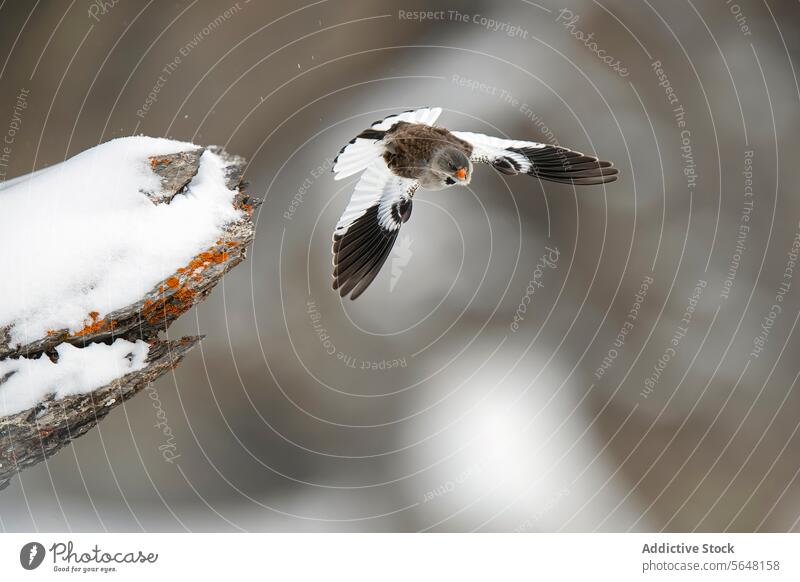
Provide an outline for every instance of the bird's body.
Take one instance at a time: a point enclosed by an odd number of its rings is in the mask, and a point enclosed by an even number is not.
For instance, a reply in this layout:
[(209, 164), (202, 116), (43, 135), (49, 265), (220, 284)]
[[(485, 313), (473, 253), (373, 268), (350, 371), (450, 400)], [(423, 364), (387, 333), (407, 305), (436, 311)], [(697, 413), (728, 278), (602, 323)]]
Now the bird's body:
[(430, 171), (436, 154), (445, 146), (454, 148), (464, 154), (467, 161), (473, 152), (471, 144), (455, 136), (447, 129), (419, 123), (410, 123), (401, 121), (385, 132), (383, 158), (388, 168), (396, 175), (417, 180), (424, 189), (439, 190), (454, 184), (446, 184)]
[(410, 111), (381, 120), (362, 132), (340, 151), (333, 168), (337, 180), (362, 172), (349, 204), (337, 225), (333, 238), (334, 270), (334, 287), (343, 297), (349, 294), (354, 300), (367, 288), (379, 271), (391, 251), (401, 225), (410, 218), (413, 194), (420, 186), (429, 190), (439, 190), (456, 185), (468, 185), (471, 179), (474, 163), (489, 164), (505, 175), (525, 174), (545, 180), (576, 185), (604, 184), (616, 180), (618, 172), (610, 163), (558, 146), (492, 137), (476, 133), (454, 132), (433, 125), (442, 110), (438, 108), (425, 108)]

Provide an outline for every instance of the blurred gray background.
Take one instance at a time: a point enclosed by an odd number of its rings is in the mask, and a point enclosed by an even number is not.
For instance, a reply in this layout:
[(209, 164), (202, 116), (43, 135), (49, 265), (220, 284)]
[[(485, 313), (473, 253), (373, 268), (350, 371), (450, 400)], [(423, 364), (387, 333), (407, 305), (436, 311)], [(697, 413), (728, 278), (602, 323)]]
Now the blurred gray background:
[[(250, 190), (266, 201), (257, 213), (258, 232), (249, 260), (229, 274), (208, 300), (168, 330), (171, 336), (201, 333), (208, 337), (173, 374), (115, 411), (102, 425), (45, 464), (23, 472), (0, 496), (0, 527), (6, 531), (48, 530), (179, 531), (777, 531), (800, 530), (798, 340), (794, 333), (800, 306), (800, 274), (791, 248), (800, 228), (800, 202), (797, 197), (799, 8), (796, 2), (463, 1), (445, 3), (323, 0), (305, 5), (286, 1), (38, 2), (0, 2), (0, 129), (11, 141), (3, 176), (10, 178), (57, 162), (108, 139), (139, 133), (223, 146), (248, 158)], [(578, 189), (479, 169), (469, 189), (417, 193), (414, 215), (380, 276), (358, 302), (342, 301), (330, 288), (330, 235), (354, 181), (334, 182), (327, 168), (340, 147), (371, 122), (394, 112), (426, 105), (443, 106), (442, 126), (570, 146), (615, 161), (623, 179), (606, 187)], [(166, 463), (156, 407), (163, 409), (179, 458)], [(437, 10), (423, 21), (411, 13)]]

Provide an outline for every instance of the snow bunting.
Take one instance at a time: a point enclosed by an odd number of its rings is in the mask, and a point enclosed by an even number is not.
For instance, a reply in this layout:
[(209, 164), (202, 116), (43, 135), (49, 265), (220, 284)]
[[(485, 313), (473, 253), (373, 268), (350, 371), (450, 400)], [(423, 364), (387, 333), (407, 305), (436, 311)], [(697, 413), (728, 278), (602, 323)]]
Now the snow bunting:
[(526, 141), (510, 140), (474, 133), (452, 131), (433, 125), (441, 113), (441, 108), (422, 108), (387, 117), (363, 131), (341, 150), (333, 165), (336, 181), (362, 172), (349, 203), (337, 224), (333, 237), (333, 289), (338, 289), (341, 296), (356, 299), (372, 282), (388, 257), (398, 235), (399, 228), (411, 215), (413, 194), (420, 187), (432, 190), (440, 190), (455, 185), (465, 186), (470, 183), (474, 163), (486, 163), (505, 175), (525, 174), (543, 180), (576, 185), (602, 185), (617, 179), (618, 171), (611, 163), (558, 146)]

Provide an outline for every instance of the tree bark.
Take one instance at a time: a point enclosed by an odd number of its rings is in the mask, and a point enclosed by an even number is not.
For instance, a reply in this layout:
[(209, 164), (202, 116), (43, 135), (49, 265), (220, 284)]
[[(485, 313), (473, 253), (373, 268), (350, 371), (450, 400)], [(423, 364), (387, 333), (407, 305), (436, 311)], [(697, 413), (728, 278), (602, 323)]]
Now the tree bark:
[[(233, 204), (243, 212), (241, 218), (225, 227), (223, 235), (211, 246), (157, 285), (136, 302), (100, 318), (96, 313), (90, 314), (91, 323), (75, 334), (66, 329), (49, 331), (46, 336), (23, 345), (11, 345), (10, 328), (0, 328), (0, 361), (10, 358), (55, 357), (54, 347), (65, 342), (81, 347), (96, 342), (110, 343), (119, 338), (131, 341), (142, 340), (150, 344), (146, 367), (89, 393), (56, 400), (52, 397), (33, 408), (0, 419), (0, 490), (7, 486), (14, 474), (49, 457), (92, 428), (119, 404), (132, 397), (169, 370), (177, 366), (188, 351), (200, 341), (200, 337), (188, 337), (173, 341), (162, 341), (157, 336), (180, 316), (205, 298), (227, 272), (246, 258), (247, 247), (254, 238), (253, 210), (261, 201), (253, 199), (245, 192), (242, 177), (246, 162), (243, 158), (227, 154), (220, 148), (208, 148), (226, 161), (225, 173), (226, 187), (237, 192)], [(167, 204), (184, 192), (197, 172), (204, 148), (150, 158), (150, 167), (161, 179), (161, 188), (155, 192), (141, 192), (155, 204)], [(7, 379), (0, 377), (0, 390)]]

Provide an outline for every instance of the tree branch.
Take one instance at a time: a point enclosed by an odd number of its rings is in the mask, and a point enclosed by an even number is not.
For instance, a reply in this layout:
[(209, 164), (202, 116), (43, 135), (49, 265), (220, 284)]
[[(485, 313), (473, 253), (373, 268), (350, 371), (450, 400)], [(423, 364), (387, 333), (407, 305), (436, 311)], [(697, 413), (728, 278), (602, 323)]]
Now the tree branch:
[[(0, 490), (7, 486), (14, 474), (49, 457), (95, 426), (116, 406), (135, 395), (170, 369), (176, 367), (189, 350), (200, 341), (200, 337), (188, 337), (175, 341), (160, 341), (157, 336), (180, 316), (205, 298), (227, 272), (246, 258), (246, 248), (254, 238), (253, 210), (260, 201), (250, 199), (242, 181), (245, 159), (227, 154), (220, 148), (207, 148), (225, 161), (225, 180), (227, 188), (238, 192), (233, 201), (234, 206), (242, 211), (241, 218), (225, 226), (223, 235), (212, 245), (158, 284), (137, 301), (102, 317), (95, 313), (89, 314), (91, 321), (84, 329), (74, 333), (66, 329), (48, 331), (47, 335), (22, 345), (11, 345), (11, 327), (0, 328), (0, 362), (14, 358), (58, 357), (53, 348), (65, 342), (80, 347), (99, 342), (110, 343), (117, 339), (142, 340), (150, 344), (145, 367), (88, 393), (55, 400), (52, 396), (28, 410), (0, 418)], [(151, 157), (150, 167), (161, 179), (161, 187), (155, 192), (141, 192), (155, 204), (168, 204), (185, 192), (198, 171), (204, 148)], [(7, 380), (0, 377), (0, 394)]]

